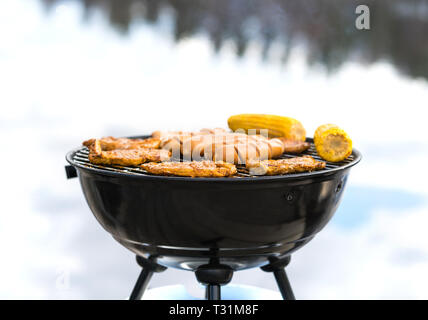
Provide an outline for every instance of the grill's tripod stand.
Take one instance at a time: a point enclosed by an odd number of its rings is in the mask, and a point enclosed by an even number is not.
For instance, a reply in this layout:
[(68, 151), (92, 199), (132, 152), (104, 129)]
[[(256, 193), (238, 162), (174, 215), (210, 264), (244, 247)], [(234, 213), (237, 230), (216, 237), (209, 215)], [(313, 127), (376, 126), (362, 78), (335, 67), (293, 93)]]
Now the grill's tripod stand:
[[(230, 282), (233, 275), (233, 269), (226, 265), (218, 263), (211, 263), (198, 267), (195, 272), (197, 280), (201, 283), (206, 286), (206, 300), (221, 300), (221, 286)], [(154, 272), (158, 273), (165, 270), (167, 268), (156, 263), (156, 257), (152, 256), (148, 258), (137, 256), (137, 263), (143, 268), (135, 285), (130, 297), (130, 300), (140, 300), (143, 295)], [(262, 270), (268, 272), (273, 272), (281, 294), (284, 300), (295, 300), (295, 298), (289, 281), (285, 271), (285, 268), (289, 263), (291, 259), (290, 255), (282, 258), (271, 258), (269, 264), (261, 267)]]

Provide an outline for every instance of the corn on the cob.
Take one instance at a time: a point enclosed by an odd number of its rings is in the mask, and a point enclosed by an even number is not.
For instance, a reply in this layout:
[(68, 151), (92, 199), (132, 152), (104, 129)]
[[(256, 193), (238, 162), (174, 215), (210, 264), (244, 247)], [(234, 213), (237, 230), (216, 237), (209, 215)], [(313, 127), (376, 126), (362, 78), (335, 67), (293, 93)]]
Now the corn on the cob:
[(314, 135), (314, 143), (318, 154), (325, 160), (332, 162), (338, 162), (343, 160), (347, 158), (352, 152), (352, 141), (348, 135), (344, 130), (333, 124), (326, 124), (317, 128)]
[(229, 117), (228, 122), (229, 128), (235, 131), (241, 129), (245, 130), (248, 134), (248, 129), (253, 129), (258, 130), (267, 129), (270, 137), (284, 137), (291, 140), (304, 141), (306, 140), (306, 132), (302, 124), (297, 120), (292, 118), (274, 115), (254, 114), (240, 114)]

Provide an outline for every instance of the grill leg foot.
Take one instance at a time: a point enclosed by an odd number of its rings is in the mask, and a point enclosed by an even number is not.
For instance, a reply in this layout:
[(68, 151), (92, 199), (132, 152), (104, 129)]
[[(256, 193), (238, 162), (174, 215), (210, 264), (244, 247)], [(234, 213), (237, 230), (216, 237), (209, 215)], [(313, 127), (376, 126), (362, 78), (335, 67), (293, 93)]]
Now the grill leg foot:
[(156, 271), (157, 273), (166, 270), (166, 267), (161, 266), (156, 263), (156, 257), (151, 256), (147, 259), (141, 256), (137, 256), (137, 263), (143, 268), (138, 278), (136, 283), (130, 296), (130, 300), (140, 300), (144, 293), (153, 275)]
[(281, 294), (284, 300), (296, 300), (290, 284), (289, 280), (285, 271), (285, 267), (290, 263), (291, 257), (287, 256), (281, 259), (275, 258), (270, 259), (270, 263), (267, 265), (260, 268), (266, 272), (273, 272), (278, 286)]
[(221, 300), (221, 285), (225, 285), (231, 281), (233, 274), (233, 270), (229, 266), (215, 263), (217, 264), (208, 264), (198, 267), (195, 273), (198, 281), (206, 286), (205, 297), (208, 300)]

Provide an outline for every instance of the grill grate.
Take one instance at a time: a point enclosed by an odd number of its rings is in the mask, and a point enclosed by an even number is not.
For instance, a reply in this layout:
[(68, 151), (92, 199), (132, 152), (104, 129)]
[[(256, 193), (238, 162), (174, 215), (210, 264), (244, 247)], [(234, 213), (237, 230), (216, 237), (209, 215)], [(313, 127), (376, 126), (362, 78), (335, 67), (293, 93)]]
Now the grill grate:
[[(75, 163), (82, 165), (87, 167), (100, 169), (108, 171), (131, 174), (140, 174), (153, 176), (153, 175), (140, 168), (136, 167), (118, 166), (110, 166), (98, 165), (90, 163), (88, 157), (89, 151), (86, 147), (82, 147), (82, 148), (75, 152), (72, 158)], [(351, 154), (348, 158), (343, 161), (334, 163), (326, 161), (320, 158), (316, 152), (315, 147), (312, 142), (310, 148), (302, 154), (292, 155), (283, 153), (279, 159), (283, 159), (292, 158), (305, 155), (309, 155), (318, 160), (326, 162), (326, 168), (320, 171), (322, 171), (339, 168), (348, 164), (355, 160), (354, 154)], [(242, 165), (237, 165), (237, 169), (238, 173), (233, 178), (240, 178), (244, 177), (249, 178), (256, 178), (260, 177), (249, 174), (248, 170)], [(294, 174), (287, 174), (287, 176), (291, 176)]]

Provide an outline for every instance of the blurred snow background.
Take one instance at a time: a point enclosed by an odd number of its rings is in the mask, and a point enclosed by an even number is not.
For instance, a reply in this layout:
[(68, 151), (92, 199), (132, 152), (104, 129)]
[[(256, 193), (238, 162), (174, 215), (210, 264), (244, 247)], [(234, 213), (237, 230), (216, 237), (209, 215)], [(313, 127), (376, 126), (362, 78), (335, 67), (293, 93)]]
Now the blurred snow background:
[[(262, 62), (258, 56), (259, 48), (253, 45), (244, 58), (239, 59), (225, 46), (218, 55), (213, 54), (207, 39), (198, 35), (175, 44), (168, 31), (171, 26), (167, 16), (154, 25), (140, 24), (132, 25), (129, 35), (124, 37), (111, 29), (103, 18), (95, 13), (88, 22), (82, 23), (82, 7), (76, 2), (62, 2), (47, 14), (38, 1), (2, 0), (0, 6), (0, 130), (2, 146), (0, 161), (1, 178), (0, 249), (1, 255), (0, 298), (61, 299), (67, 298), (96, 299), (124, 298), (129, 294), (140, 271), (132, 254), (117, 244), (96, 222), (85, 202), (77, 180), (66, 181), (64, 169), (66, 152), (80, 144), (84, 139), (106, 135), (122, 136), (149, 133), (156, 129), (198, 129), (204, 127), (225, 127), (228, 115), (244, 112), (281, 114), (301, 119), (311, 136), (317, 126), (324, 123), (336, 123), (346, 129), (364, 156), (363, 161), (352, 170), (343, 202), (332, 221), (311, 243), (294, 255), (288, 273), (297, 297), (303, 299), (334, 298), (338, 299), (427, 298), (428, 241), (426, 229), (428, 225), (428, 171), (423, 167), (428, 159), (428, 141), (426, 131), (428, 84), (426, 80), (401, 76), (387, 61), (366, 66), (350, 62), (330, 76), (317, 67), (308, 67), (298, 46), (294, 48), (286, 65)], [(174, 270), (153, 276), (151, 287), (183, 282), (192, 292), (201, 290), (192, 273)], [(232, 281), (277, 290), (272, 275), (256, 269), (237, 273)]]

